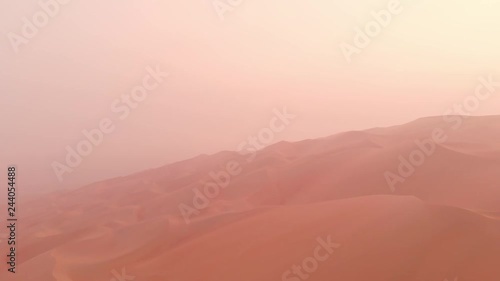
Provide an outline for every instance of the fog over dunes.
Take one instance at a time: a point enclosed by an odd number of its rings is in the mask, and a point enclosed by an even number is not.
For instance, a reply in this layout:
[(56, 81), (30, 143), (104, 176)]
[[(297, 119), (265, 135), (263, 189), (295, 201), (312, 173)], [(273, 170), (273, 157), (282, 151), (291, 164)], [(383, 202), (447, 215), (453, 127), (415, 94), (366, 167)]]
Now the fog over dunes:
[[(237, 150), (238, 144), (267, 125), (274, 109), (286, 107), (297, 117), (289, 128), (275, 135), (274, 142), (317, 138), (348, 130), (358, 130), (407, 122), (421, 117), (454, 114), (488, 115), (499, 114), (500, 48), (500, 19), (497, 14), (500, 2), (493, 0), (418, 0), (320, 0), (310, 1), (288, 0), (204, 0), (192, 1), (130, 0), (126, 1), (74, 0), (24, 0), (20, 1), (0, 1), (0, 32), (4, 38), (0, 44), (0, 79), (1, 129), (0, 165), (18, 165), (28, 177), (22, 178), (25, 195), (77, 187), (101, 180), (121, 176), (190, 158), (203, 153), (212, 154), (222, 150)], [(67, 147), (74, 149), (85, 137), (83, 131), (96, 129), (105, 117), (113, 121), (114, 127), (81, 163), (65, 174), (61, 182), (52, 166), (55, 161), (66, 165)], [(498, 89), (471, 111), (455, 110), (455, 104), (463, 102), (466, 96), (474, 94), (480, 78), (490, 76)], [(142, 84), (148, 68), (158, 67), (169, 76), (147, 93), (146, 98), (130, 99), (131, 91)], [(36, 27), (47, 9), (52, 12), (45, 26)], [(25, 38), (16, 44), (11, 43), (12, 33)], [(379, 22), (380, 31), (374, 33), (365, 31)], [(351, 46), (347, 54), (340, 46)], [(58, 9), (46, 3), (59, 3)], [(123, 119), (127, 107), (131, 113)]]

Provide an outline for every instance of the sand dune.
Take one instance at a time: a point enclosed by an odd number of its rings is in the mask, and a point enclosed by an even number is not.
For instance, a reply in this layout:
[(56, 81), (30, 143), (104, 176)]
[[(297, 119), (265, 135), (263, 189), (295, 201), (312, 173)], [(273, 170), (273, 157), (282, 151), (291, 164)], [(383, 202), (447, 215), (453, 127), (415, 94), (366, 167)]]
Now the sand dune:
[[(235, 152), (223, 152), (210, 156), (206, 155), (128, 176), (100, 182), (71, 191), (48, 194), (24, 203), (20, 221), (19, 273), (14, 276), (0, 271), (1, 280), (87, 281), (92, 280), (110, 280), (123, 269), (137, 280), (160, 281), (331, 280), (390, 280), (399, 281), (418, 280), (441, 281), (448, 279), (492, 281), (500, 278), (500, 225), (500, 116), (466, 118), (458, 129), (438, 117), (426, 118), (398, 126), (343, 133), (323, 138), (292, 143), (281, 142), (261, 150), (252, 157)], [(435, 128), (442, 128), (448, 139), (443, 143), (435, 144), (435, 149), (416, 170), (392, 191), (384, 175), (388, 171), (397, 172), (401, 157), (407, 157), (420, 148), (414, 143), (429, 138)], [(179, 210), (179, 204), (193, 205), (194, 189), (202, 190), (206, 184), (216, 182), (209, 174), (221, 172), (230, 160), (241, 164), (241, 172), (231, 177), (230, 183), (187, 223)], [(307, 265), (311, 270), (294, 271), (294, 265)], [(315, 254), (318, 246), (322, 253), (320, 261)], [(330, 240), (330, 248), (323, 245)]]

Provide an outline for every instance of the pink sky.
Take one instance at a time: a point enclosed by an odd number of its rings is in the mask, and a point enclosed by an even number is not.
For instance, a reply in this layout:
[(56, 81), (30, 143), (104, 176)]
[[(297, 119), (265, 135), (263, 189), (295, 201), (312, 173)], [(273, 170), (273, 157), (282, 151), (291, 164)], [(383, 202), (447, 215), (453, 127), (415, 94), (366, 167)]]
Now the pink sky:
[[(327, 136), (341, 131), (399, 124), (421, 117), (439, 115), (474, 92), (480, 76), (492, 75), (500, 80), (496, 67), (500, 66), (500, 20), (497, 15), (499, 3), (491, 1), (402, 1), (403, 13), (393, 16), (391, 22), (351, 63), (347, 63), (339, 47), (340, 42), (352, 43), (356, 27), (362, 27), (372, 19), (371, 12), (386, 9), (388, 1), (331, 1), (265, 0), (245, 1), (225, 14), (222, 22), (209, 1), (80, 1), (74, 0), (64, 6), (18, 53), (14, 52), (7, 36), (9, 32), (21, 33), (22, 17), (31, 18), (40, 8), (36, 1), (4, 2), (0, 4), (0, 32), (6, 36), (0, 45), (1, 145), (0, 152), (2, 165), (15, 164), (19, 167), (19, 180), (31, 191), (71, 187), (158, 166), (206, 153), (237, 149), (238, 144), (267, 126), (275, 108), (286, 108), (297, 116), (284, 131), (276, 134), (274, 142)], [(157, 66), (171, 75), (124, 120), (115, 122), (117, 128), (71, 173), (66, 175), (63, 183), (59, 183), (50, 163), (64, 160), (66, 146), (74, 146), (83, 139), (82, 130), (96, 129), (103, 118), (117, 119), (111, 108), (112, 102), (142, 82), (147, 66)], [(482, 104), (474, 115), (500, 114), (500, 91)]]

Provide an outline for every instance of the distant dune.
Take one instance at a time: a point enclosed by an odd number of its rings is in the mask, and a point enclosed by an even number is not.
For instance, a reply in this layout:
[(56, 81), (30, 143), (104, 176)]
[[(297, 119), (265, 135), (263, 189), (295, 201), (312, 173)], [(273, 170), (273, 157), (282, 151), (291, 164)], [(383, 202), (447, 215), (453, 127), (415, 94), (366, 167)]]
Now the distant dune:
[[(405, 125), (342, 133), (319, 139), (277, 143), (255, 153), (221, 152), (214, 155), (202, 156), (124, 177), (107, 180), (71, 191), (48, 194), (36, 200), (20, 203), (19, 264), (17, 275), (6, 274), (5, 263), (1, 265), (0, 280), (33, 281), (119, 281), (113, 274), (124, 270), (137, 281), (301, 281), (341, 281), (442, 281), (446, 280), (475, 281), (500, 281), (500, 131), (500, 116), (458, 117), (464, 123), (446, 121), (441, 117), (424, 118)], [(424, 164), (413, 166), (411, 175), (403, 176), (397, 171), (402, 161), (420, 149), (416, 142), (425, 142), (434, 149), (422, 152)], [(426, 142), (437, 128), (447, 137), (445, 142), (432, 144)], [(387, 180), (388, 171), (404, 180), (391, 187)], [(321, 259), (317, 260), (316, 249), (321, 249)], [(330, 249), (324, 245), (329, 238), (332, 243)], [(294, 271), (294, 265), (302, 266), (301, 271)], [(232, 164), (233, 175), (228, 170), (228, 162)]]

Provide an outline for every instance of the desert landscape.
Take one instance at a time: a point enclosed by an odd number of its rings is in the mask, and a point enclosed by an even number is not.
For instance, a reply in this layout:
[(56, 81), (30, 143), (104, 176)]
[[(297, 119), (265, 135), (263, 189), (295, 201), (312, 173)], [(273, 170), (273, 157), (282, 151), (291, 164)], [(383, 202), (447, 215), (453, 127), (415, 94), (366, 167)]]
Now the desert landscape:
[(0, 2), (0, 158), (0, 281), (500, 281), (500, 16), (500, 0), (361, 0), (200, 0), (196, 1), (176, 0), (17, 0)]
[[(296, 142), (280, 142), (253, 153), (225, 151), (212, 155), (204, 155), (123, 177), (102, 181), (69, 191), (51, 193), (24, 203), (20, 217), (19, 273), (14, 278), (2, 268), (0, 272), (1, 280), (87, 281), (91, 280), (204, 281), (266, 281), (333, 280), (356, 281), (362, 280), (427, 281), (459, 280), (468, 281), (497, 281), (500, 277), (500, 267), (496, 264), (500, 258), (500, 116), (464, 117), (462, 125), (457, 129), (440, 117), (423, 118), (404, 125), (341, 133), (327, 137)], [(412, 174), (391, 189), (387, 176), (388, 171), (398, 175), (401, 157), (407, 158), (420, 149), (415, 141), (429, 139), (436, 127), (444, 132), (447, 141), (435, 144), (420, 166), (415, 166)], [(237, 175), (224, 172), (227, 163), (238, 163)], [(219, 184), (220, 189), (208, 188), (210, 182)]]

